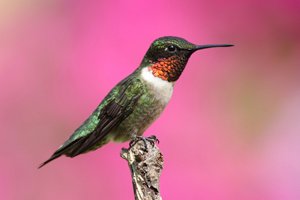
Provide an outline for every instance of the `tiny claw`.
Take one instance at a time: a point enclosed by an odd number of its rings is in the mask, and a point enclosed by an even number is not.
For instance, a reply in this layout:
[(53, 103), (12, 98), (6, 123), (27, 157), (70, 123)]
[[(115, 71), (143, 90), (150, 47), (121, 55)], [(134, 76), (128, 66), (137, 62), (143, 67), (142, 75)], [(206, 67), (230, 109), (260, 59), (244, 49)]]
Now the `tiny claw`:
[(152, 135), (152, 136), (146, 138), (142, 136), (137, 136), (132, 140), (129, 142), (129, 147), (132, 148), (138, 141), (142, 140), (144, 142), (145, 150), (148, 151), (147, 141), (151, 143), (152, 147), (154, 147), (155, 143), (155, 142), (159, 143), (159, 141), (156, 136)]
[(129, 147), (132, 148), (138, 141), (142, 140), (144, 143), (144, 145), (147, 151), (147, 145), (146, 141), (147, 139), (141, 136), (136, 136), (134, 139), (129, 142)]
[(131, 148), (138, 142), (135, 140), (131, 140), (129, 143), (129, 148)]
[(154, 135), (152, 135), (147, 138), (148, 139), (152, 140), (153, 144), (153, 146), (156, 141), (159, 145), (160, 142), (158, 138), (157, 140), (157, 137)]

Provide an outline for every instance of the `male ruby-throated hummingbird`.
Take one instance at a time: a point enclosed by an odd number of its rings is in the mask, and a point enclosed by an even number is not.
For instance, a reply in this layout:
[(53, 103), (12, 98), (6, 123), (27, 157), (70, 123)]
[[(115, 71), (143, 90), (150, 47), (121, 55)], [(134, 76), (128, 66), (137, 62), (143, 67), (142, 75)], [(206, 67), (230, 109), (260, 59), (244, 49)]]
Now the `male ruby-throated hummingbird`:
[(219, 47), (227, 47), (234, 46), (229, 44), (211, 45), (196, 45), (189, 42), (182, 38), (169, 36), (156, 39), (151, 45), (138, 68), (131, 74), (115, 86), (102, 101), (90, 116), (70, 137), (48, 160), (41, 164), (39, 168), (62, 155), (72, 157), (97, 149), (111, 141), (122, 142), (127, 141), (143, 134), (146, 129), (158, 118), (168, 103), (172, 95), (174, 85), (183, 71), (187, 63), (189, 58), (195, 51), (208, 48)]

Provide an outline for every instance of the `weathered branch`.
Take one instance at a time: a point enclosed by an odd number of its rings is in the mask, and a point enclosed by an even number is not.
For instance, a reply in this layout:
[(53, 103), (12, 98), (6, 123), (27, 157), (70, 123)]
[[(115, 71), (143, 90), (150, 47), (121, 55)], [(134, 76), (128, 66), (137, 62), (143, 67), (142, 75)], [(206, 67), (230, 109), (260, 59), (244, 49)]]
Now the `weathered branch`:
[[(160, 176), (163, 166), (163, 157), (156, 144), (148, 140), (143, 140), (141, 139), (134, 143), (131, 148), (127, 149), (122, 149), (121, 157), (128, 161), (128, 164), (131, 171), (133, 187), (134, 189), (135, 200), (161, 200), (160, 192), (159, 187), (159, 180)], [(145, 145), (147, 145), (147, 150), (145, 146)]]

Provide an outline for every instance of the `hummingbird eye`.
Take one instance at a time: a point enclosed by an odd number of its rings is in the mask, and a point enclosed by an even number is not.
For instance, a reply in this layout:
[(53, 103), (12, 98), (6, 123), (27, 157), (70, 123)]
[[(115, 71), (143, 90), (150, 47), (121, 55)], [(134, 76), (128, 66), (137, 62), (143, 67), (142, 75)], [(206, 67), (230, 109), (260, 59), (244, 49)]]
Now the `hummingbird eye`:
[(176, 46), (172, 45), (169, 46), (164, 50), (169, 52), (172, 53), (176, 52), (178, 48)]

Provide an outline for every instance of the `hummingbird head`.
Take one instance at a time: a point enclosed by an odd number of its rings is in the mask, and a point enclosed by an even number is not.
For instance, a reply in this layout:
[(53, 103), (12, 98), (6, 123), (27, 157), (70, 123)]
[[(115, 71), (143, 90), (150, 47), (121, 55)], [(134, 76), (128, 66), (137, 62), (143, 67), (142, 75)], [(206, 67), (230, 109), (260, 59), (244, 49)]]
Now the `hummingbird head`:
[(162, 37), (157, 39), (152, 43), (145, 56), (143, 61), (146, 65), (153, 75), (167, 81), (172, 82), (178, 80), (181, 74), (185, 67), (190, 56), (196, 51), (202, 49), (216, 47), (229, 47), (234, 45), (223, 44), (219, 45), (197, 45), (193, 44), (182, 38), (170, 36), (165, 36), (167, 37)]

